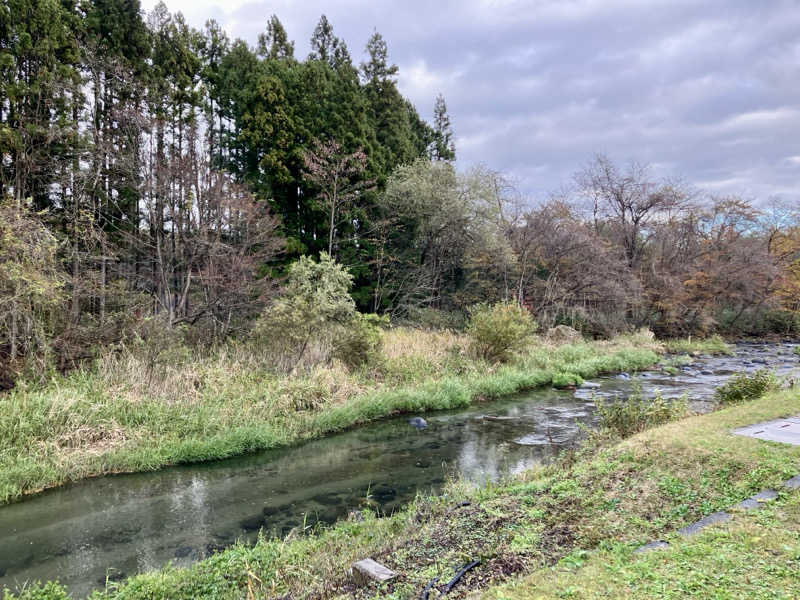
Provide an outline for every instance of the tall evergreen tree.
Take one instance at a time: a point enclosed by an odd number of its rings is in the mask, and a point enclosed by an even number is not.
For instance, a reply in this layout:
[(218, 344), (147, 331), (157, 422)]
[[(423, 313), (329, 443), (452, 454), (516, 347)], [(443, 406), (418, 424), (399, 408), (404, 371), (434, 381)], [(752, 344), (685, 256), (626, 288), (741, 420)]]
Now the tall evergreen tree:
[(368, 60), (361, 63), (361, 73), (372, 122), (376, 132), (377, 145), (374, 157), (380, 176), (379, 181), (383, 182), (397, 165), (408, 163), (425, 154), (429, 143), (427, 128), (407, 101), (402, 97), (396, 85), (397, 66), (389, 63), (387, 44), (379, 32), (374, 32), (367, 44)]
[(205, 102), (206, 134), (209, 152), (213, 165), (220, 168), (224, 163), (222, 137), (225, 124), (223, 118), (222, 62), (230, 49), (230, 42), (226, 33), (215, 20), (210, 20), (205, 23), (205, 28), (198, 40), (198, 49), (202, 65), (201, 70), (201, 76), (205, 92)]
[(335, 50), (339, 42), (338, 38), (333, 34), (333, 28), (324, 13), (320, 19), (314, 30), (310, 41), (311, 51), (308, 58), (311, 60), (319, 60), (332, 64)]
[(18, 201), (31, 196), (39, 209), (52, 205), (51, 186), (60, 161), (69, 160), (67, 149), (75, 135), (73, 112), (80, 100), (78, 63), (79, 59), (74, 14), (70, 12), (68, 2), (63, 5), (56, 0), (9, 0), (0, 7), (0, 130), (0, 193), (15, 196)]
[(456, 159), (455, 146), (453, 139), (453, 131), (445, 100), (441, 92), (436, 99), (434, 107), (433, 141), (430, 147), (429, 153), (432, 160), (447, 161), (452, 161)]
[(386, 42), (380, 34), (376, 31), (369, 39), (366, 46), (366, 50), (369, 56), (369, 60), (361, 64), (361, 70), (365, 83), (374, 87), (381, 88), (392, 86), (396, 83), (395, 77), (399, 70), (397, 65), (388, 65), (388, 50)]
[(98, 175), (91, 191), (92, 199), (102, 227), (108, 231), (115, 231), (122, 227), (129, 229), (136, 225), (139, 181), (137, 158), (139, 151), (140, 120), (137, 116), (143, 111), (143, 86), (134, 84), (143, 80), (150, 51), (149, 34), (141, 17), (139, 0), (83, 0), (83, 9), (85, 32), (82, 48), (82, 62), (90, 93), (89, 105), (93, 171)]
[(283, 26), (276, 15), (272, 15), (269, 20), (266, 32), (258, 35), (258, 53), (261, 57), (273, 60), (290, 60), (294, 58), (294, 42), (288, 40), (288, 36)]

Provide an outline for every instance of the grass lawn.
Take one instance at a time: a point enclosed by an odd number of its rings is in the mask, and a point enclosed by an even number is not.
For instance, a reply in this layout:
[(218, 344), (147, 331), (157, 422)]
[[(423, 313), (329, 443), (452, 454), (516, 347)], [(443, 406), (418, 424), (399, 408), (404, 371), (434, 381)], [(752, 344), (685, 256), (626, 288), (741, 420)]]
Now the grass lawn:
[(552, 598), (585, 599), (638, 598), (689, 599), (795, 599), (800, 597), (800, 492), (786, 493), (760, 510), (737, 513), (729, 524), (712, 527), (692, 538), (682, 539), (675, 535), (669, 536), (671, 548), (640, 555), (632, 555), (630, 546), (622, 543), (605, 543), (596, 552), (589, 554), (576, 552), (564, 558), (554, 567), (542, 569), (516, 582), (489, 590), (484, 597), (500, 600)]

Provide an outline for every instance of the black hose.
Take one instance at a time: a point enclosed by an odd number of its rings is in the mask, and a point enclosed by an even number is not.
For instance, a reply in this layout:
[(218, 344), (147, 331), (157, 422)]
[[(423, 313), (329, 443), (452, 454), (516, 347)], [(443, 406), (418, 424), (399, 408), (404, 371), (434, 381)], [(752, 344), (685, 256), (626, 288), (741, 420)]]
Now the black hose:
[(476, 560), (461, 568), (455, 575), (446, 585), (443, 591), (443, 595), (448, 593), (458, 582), (464, 575), (466, 573), (480, 564), (480, 560)]
[(435, 583), (439, 580), (439, 577), (437, 576), (430, 581), (425, 587), (420, 597), (420, 600), (427, 600), (429, 595), (430, 591)]

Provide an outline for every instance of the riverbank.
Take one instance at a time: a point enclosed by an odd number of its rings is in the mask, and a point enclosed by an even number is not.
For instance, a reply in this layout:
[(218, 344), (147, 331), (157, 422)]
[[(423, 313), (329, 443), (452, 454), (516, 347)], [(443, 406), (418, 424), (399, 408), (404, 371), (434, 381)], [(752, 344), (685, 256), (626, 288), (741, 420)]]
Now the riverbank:
[[(149, 471), (168, 465), (221, 459), (263, 449), (289, 445), (393, 414), (451, 409), (547, 385), (569, 385), (601, 373), (640, 370), (653, 365), (667, 348), (644, 334), (620, 337), (615, 340), (555, 345), (539, 339), (507, 365), (493, 365), (474, 358), (467, 352), (468, 342), (464, 335), (399, 328), (384, 332), (382, 359), (371, 367), (351, 372), (338, 362), (294, 376), (278, 375), (268, 369), (250, 349), (230, 345), (202, 355), (178, 347), (153, 355), (147, 349), (107, 355), (91, 367), (73, 372), (39, 387), (20, 386), (0, 398), (0, 502), (9, 502), (31, 493), (79, 479), (111, 473)], [(680, 349), (722, 353), (728, 348), (718, 340), (683, 345)]]
[[(482, 561), (447, 596), (460, 597), (482, 591), (487, 598), (612, 597), (708, 597), (720, 593), (728, 597), (783, 597), (765, 592), (778, 590), (793, 598), (800, 593), (796, 564), (800, 540), (796, 517), (800, 508), (799, 492), (781, 491), (779, 498), (762, 511), (735, 513), (731, 523), (714, 527), (697, 537), (676, 543), (676, 530), (717, 510), (725, 509), (765, 488), (781, 489), (780, 483), (800, 472), (800, 448), (731, 435), (732, 428), (800, 412), (800, 393), (795, 390), (770, 393), (761, 399), (654, 428), (620, 442), (610, 439), (502, 484), (477, 489), (455, 481), (439, 496), (419, 499), (392, 517), (378, 518), (368, 512), (327, 529), (292, 533), (286, 540), (262, 539), (254, 546), (237, 545), (185, 569), (168, 568), (129, 579), (94, 595), (94, 599), (292, 597), (334, 597), (340, 595), (414, 597), (435, 577), (446, 583), (455, 568), (476, 560)], [(369, 556), (399, 573), (398, 579), (385, 587), (354, 588), (346, 571), (351, 562)], [(669, 550), (634, 556), (634, 549), (656, 538), (673, 542)], [(22, 598), (62, 598), (60, 589), (52, 586), (47, 594)]]

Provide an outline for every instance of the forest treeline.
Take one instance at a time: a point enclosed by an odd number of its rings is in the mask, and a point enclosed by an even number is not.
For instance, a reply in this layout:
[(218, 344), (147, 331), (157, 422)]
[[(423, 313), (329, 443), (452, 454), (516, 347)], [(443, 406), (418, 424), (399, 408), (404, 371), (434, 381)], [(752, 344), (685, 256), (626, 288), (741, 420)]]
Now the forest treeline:
[(197, 31), (161, 4), (145, 16), (136, 0), (6, 0), (0, 7), (0, 352), (8, 374), (31, 357), (65, 369), (93, 356), (95, 349), (157, 330), (175, 330), (203, 344), (249, 333), (255, 319), (279, 299), (288, 269), (299, 257), (327, 255), (349, 271), (352, 298), (359, 310), (429, 326), (461, 327), (469, 307), (480, 302), (516, 302), (529, 309), (541, 327), (565, 323), (595, 337), (648, 326), (660, 335), (797, 333), (800, 328), (800, 223), (795, 206), (759, 209), (741, 198), (706, 198), (679, 182), (658, 179), (643, 165), (618, 166), (600, 155), (579, 170), (569, 191), (536, 205), (519, 196), (499, 174), (483, 167), (457, 172), (453, 131), (443, 96), (435, 99), (433, 124), (427, 123), (397, 88), (398, 68), (390, 62), (386, 41), (376, 31), (367, 41), (364, 61), (357, 64), (324, 15), (313, 30), (308, 57), (299, 57), (277, 16), (268, 19), (255, 47), (231, 38), (213, 20)]

